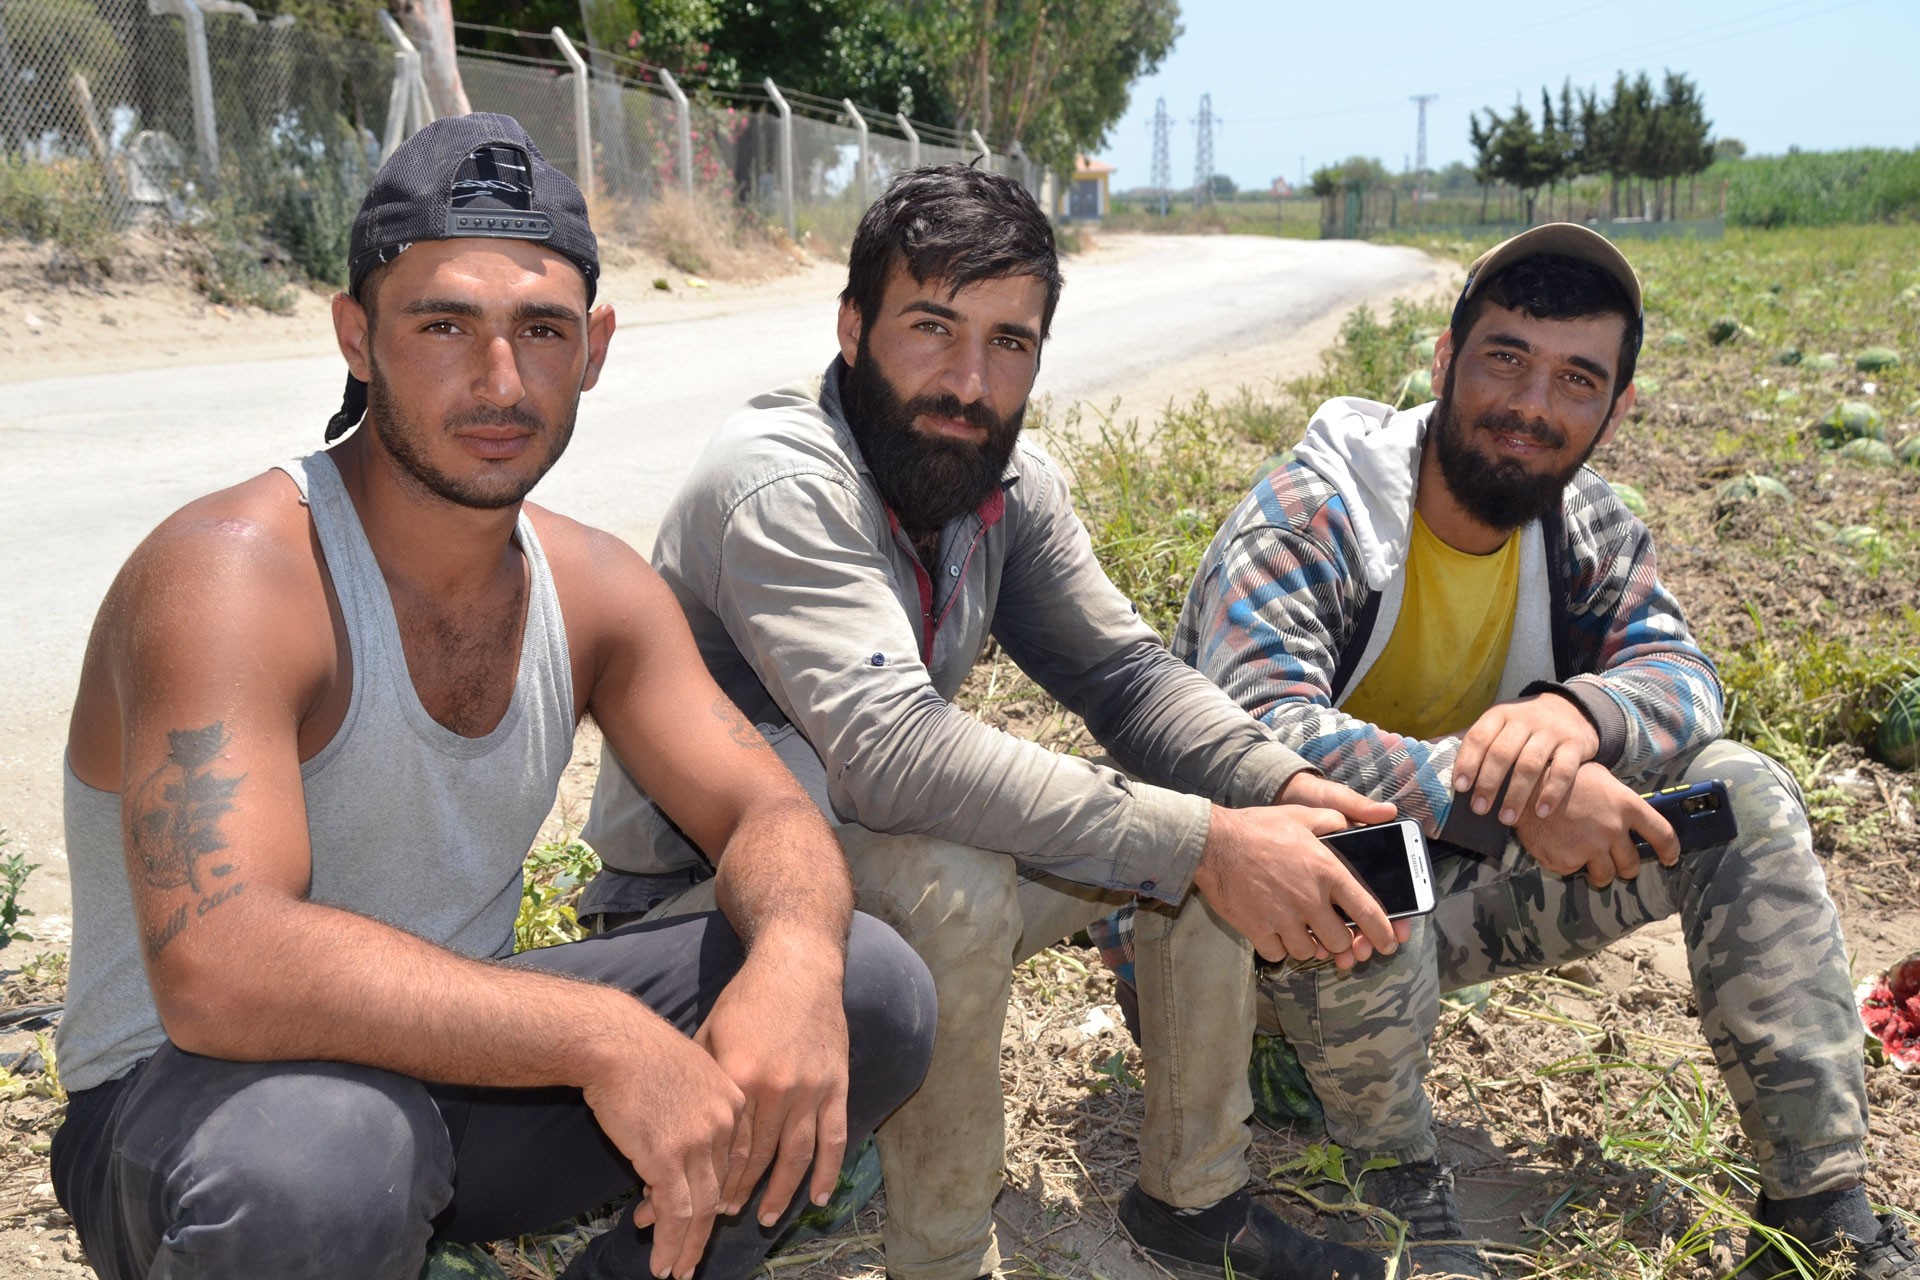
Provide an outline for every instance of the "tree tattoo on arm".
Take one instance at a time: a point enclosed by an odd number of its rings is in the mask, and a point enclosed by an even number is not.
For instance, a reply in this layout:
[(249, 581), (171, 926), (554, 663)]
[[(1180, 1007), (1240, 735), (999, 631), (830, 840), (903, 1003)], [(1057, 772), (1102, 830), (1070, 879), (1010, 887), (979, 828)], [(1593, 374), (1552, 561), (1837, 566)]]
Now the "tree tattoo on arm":
[[(168, 731), (168, 759), (138, 787), (129, 823), (129, 844), (142, 879), (154, 889), (188, 888), (202, 896), (196, 912), (201, 915), (244, 889), (243, 882), (221, 883), (237, 869), (225, 860), (203, 866), (203, 860), (228, 848), (219, 826), (221, 818), (233, 809), (232, 798), (246, 775), (221, 775), (213, 767), (231, 740), (223, 721), (200, 728)], [(149, 953), (156, 954), (184, 927), (189, 913), (184, 903), (148, 937)]]

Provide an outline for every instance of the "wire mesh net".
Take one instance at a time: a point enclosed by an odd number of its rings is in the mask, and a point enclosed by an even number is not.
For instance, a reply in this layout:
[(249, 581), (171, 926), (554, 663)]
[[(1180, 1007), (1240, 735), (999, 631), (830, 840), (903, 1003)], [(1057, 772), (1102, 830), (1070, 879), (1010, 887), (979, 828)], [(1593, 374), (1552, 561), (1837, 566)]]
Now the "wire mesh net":
[[(0, 0), (0, 233), (19, 233), (20, 192), (58, 191), (117, 227), (157, 212), (179, 220), (208, 210), (238, 212), (281, 244), (311, 276), (344, 281), (350, 221), (379, 160), (402, 64), (390, 46), (334, 37), (284, 17), (265, 22), (227, 10), (202, 14), (207, 79), (196, 77), (193, 28), (181, 15), (149, 13), (146, 0)], [(762, 88), (720, 84), (695, 88), (683, 112), (652, 67), (596, 49), (587, 83), (588, 154), (580, 154), (575, 74), (565, 60), (460, 49), (459, 71), (473, 109), (503, 112), (519, 119), (550, 162), (579, 181), (590, 163), (599, 192), (617, 203), (636, 206), (688, 185), (700, 198), (730, 202), (777, 224), (786, 218), (789, 181), (795, 230), (843, 246), (867, 204), (915, 157), (893, 117), (871, 112), (864, 149), (853, 116), (834, 100), (796, 93), (788, 127)], [(979, 150), (950, 130), (919, 125), (918, 163), (975, 163)], [(996, 153), (991, 166), (1035, 188), (1037, 170), (1018, 156)]]
[(456, 55), (462, 82), (473, 110), (509, 114), (521, 123), (547, 161), (578, 183), (581, 179), (573, 72), (568, 64), (462, 50)]

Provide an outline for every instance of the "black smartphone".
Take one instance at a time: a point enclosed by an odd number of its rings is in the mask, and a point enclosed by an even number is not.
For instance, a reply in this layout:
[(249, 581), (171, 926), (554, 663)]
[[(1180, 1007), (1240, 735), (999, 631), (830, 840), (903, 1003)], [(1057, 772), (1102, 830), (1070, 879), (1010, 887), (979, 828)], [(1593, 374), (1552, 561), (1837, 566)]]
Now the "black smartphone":
[(1432, 866), (1424, 837), (1416, 821), (1402, 820), (1384, 824), (1351, 828), (1326, 835), (1321, 838), (1375, 897), (1391, 920), (1432, 912), (1436, 901)]
[[(1689, 784), (1682, 784), (1645, 794), (1643, 798), (1672, 826), (1683, 853), (1725, 844), (1736, 838), (1738, 831), (1726, 784), (1718, 779)], [(1636, 836), (1635, 846), (1644, 858), (1654, 856), (1652, 846)]]

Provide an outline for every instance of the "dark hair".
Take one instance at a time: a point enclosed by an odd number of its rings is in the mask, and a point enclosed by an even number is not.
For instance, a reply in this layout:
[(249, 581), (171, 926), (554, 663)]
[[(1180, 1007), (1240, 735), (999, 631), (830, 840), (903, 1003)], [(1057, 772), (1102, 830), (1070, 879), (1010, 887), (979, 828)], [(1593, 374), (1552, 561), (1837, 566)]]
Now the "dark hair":
[(1616, 278), (1596, 264), (1559, 254), (1540, 254), (1520, 260), (1498, 271), (1458, 305), (1450, 324), (1454, 350), (1458, 352), (1488, 303), (1544, 320), (1569, 320), (1617, 314), (1626, 321), (1611, 398), (1615, 402), (1633, 379), (1641, 337), (1639, 316), (1629, 295)]
[(855, 304), (866, 326), (877, 314), (893, 262), (901, 260), (915, 281), (947, 280), (953, 292), (981, 280), (1024, 275), (1039, 279), (1047, 288), (1040, 335), (1046, 338), (1063, 283), (1052, 228), (1044, 212), (1025, 189), (1009, 177), (958, 163), (907, 170), (897, 175), (862, 217), (849, 252), (848, 282), (840, 297)]

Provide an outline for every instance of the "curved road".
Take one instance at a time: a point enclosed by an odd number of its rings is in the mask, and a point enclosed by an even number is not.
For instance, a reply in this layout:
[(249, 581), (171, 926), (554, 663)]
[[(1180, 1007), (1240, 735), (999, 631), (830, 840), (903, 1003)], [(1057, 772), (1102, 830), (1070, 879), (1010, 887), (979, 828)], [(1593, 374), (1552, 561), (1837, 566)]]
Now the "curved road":
[[(39, 870), (28, 884), (29, 927), (42, 945), (65, 945), (68, 890), (61, 837), (61, 755), (74, 682), (93, 613), (118, 566), (149, 528), (187, 500), (319, 446), (321, 429), (340, 397), (344, 367), (331, 356), (198, 365), (15, 383), (0, 404), (0, 635), (6, 643), (6, 693), (0, 701), (0, 827)], [(1432, 260), (1412, 249), (1253, 237), (1134, 237), (1073, 260), (1036, 392), (1066, 403), (1140, 393), (1153, 407), (1177, 386), (1181, 369), (1215, 368), (1250, 349), (1275, 346), (1359, 303), (1444, 279)], [(635, 306), (616, 336), (606, 373), (582, 403), (573, 447), (533, 495), (538, 501), (649, 547), (659, 514), (713, 428), (749, 395), (823, 367), (832, 353), (836, 280), (819, 272), (819, 295), (745, 294), (691, 316)]]

